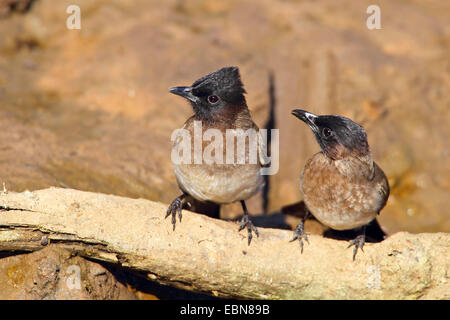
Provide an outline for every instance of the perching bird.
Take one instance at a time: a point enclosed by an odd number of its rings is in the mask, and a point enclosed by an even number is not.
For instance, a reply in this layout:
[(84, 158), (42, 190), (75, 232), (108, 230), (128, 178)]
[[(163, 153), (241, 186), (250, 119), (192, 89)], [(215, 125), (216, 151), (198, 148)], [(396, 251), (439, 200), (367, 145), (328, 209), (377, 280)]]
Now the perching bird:
[[(183, 127), (193, 137), (196, 131), (195, 126), (201, 124), (202, 136), (209, 129), (219, 130), (223, 138), (222, 150), (216, 152), (221, 153), (223, 161), (206, 162), (204, 158), (200, 163), (194, 163), (194, 158), (202, 155), (200, 150), (195, 150), (193, 142), (191, 150), (193, 157), (191, 163), (174, 164), (174, 169), (177, 181), (182, 194), (173, 201), (167, 211), (166, 218), (171, 214), (173, 227), (175, 229), (176, 213), (181, 221), (181, 213), (187, 194), (200, 201), (209, 201), (220, 205), (240, 201), (244, 212), (239, 231), (246, 227), (248, 231), (248, 245), (252, 238), (252, 230), (258, 237), (258, 231), (251, 221), (244, 201), (251, 197), (263, 187), (264, 181), (260, 171), (261, 167), (268, 164), (266, 155), (264, 142), (259, 134), (259, 129), (252, 120), (244, 95), (245, 91), (242, 84), (238, 67), (225, 67), (196, 80), (191, 87), (173, 87), (170, 92), (183, 97), (190, 101), (195, 114), (187, 120)], [(226, 146), (228, 142), (226, 134), (227, 129), (243, 129), (237, 133), (241, 135), (250, 129), (257, 133), (256, 150), (250, 150), (250, 141), (245, 148), (245, 163), (236, 163), (238, 158), (238, 145), (239, 138), (236, 139), (235, 158), (227, 163), (227, 150)], [(172, 152), (178, 153), (184, 144), (180, 136), (175, 139)], [(256, 151), (256, 160), (252, 162), (249, 160), (252, 151)], [(203, 139), (202, 150), (206, 149), (209, 142)]]
[[(331, 115), (318, 116), (303, 110), (296, 109), (291, 113), (304, 122), (311, 128), (322, 151), (314, 155), (306, 164), (300, 179), (300, 189), (309, 212), (318, 220), (325, 225), (336, 230), (347, 230), (362, 227), (362, 233), (350, 243), (349, 247), (354, 246), (353, 257), (354, 261), (358, 248), (362, 250), (365, 242), (365, 226), (375, 219), (385, 205), (389, 196), (389, 185), (385, 174), (373, 160), (370, 151), (365, 130), (361, 126), (349, 119), (341, 116)], [(303, 251), (303, 244), (302, 239), (309, 241), (304, 231), (305, 216), (295, 230), (293, 240), (299, 239), (300, 245)]]

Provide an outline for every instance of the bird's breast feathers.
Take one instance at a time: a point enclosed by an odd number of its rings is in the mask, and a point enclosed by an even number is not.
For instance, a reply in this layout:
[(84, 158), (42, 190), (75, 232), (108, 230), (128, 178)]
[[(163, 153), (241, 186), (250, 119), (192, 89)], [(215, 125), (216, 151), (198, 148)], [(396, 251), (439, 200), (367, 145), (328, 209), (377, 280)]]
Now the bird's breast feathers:
[[(260, 190), (264, 183), (264, 179), (261, 175), (261, 166), (267, 165), (269, 162), (265, 148), (265, 142), (256, 126), (250, 118), (246, 117), (241, 118), (237, 117), (234, 123), (214, 123), (214, 125), (205, 122), (195, 123), (196, 118), (192, 117), (185, 124), (183, 128), (188, 132), (191, 139), (189, 146), (182, 141), (183, 137), (179, 136), (175, 139), (172, 151), (176, 154), (183, 152), (182, 148), (190, 147), (190, 160), (186, 163), (174, 163), (174, 169), (178, 184), (183, 191), (202, 201), (212, 201), (218, 203), (228, 203), (249, 198)], [(197, 148), (194, 144), (195, 130), (199, 130), (201, 141), (197, 141)], [(208, 139), (203, 139), (208, 136), (204, 134), (210, 129), (214, 129)], [(235, 130), (231, 135), (227, 136), (227, 130)], [(226, 145), (233, 139), (232, 147)], [(255, 137), (249, 137), (254, 129)]]
[(385, 205), (389, 191), (387, 180), (380, 168), (374, 162), (374, 174), (369, 178), (354, 177), (348, 174), (342, 174), (335, 164), (322, 153), (318, 153), (307, 163), (301, 177), (300, 185), (306, 205), (311, 212), (318, 220), (334, 229), (341, 230), (355, 228), (366, 224), (375, 218), (378, 213)]

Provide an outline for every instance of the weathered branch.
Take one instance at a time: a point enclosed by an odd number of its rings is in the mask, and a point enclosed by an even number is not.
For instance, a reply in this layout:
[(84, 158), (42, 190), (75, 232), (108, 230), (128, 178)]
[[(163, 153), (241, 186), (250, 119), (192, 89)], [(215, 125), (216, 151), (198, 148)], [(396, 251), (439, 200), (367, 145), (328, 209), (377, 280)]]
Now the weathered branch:
[(450, 236), (444, 233), (414, 235), (406, 233), (398, 233), (377, 244), (365, 244), (364, 253), (359, 253), (355, 262), (351, 260), (352, 249), (345, 250), (349, 242), (333, 240), (311, 235), (302, 255), (297, 242), (289, 242), (292, 232), (283, 230), (259, 228), (260, 236), (247, 245), (247, 236), (245, 232), (238, 233), (236, 223), (213, 219), (184, 210), (182, 223), (178, 223), (174, 232), (169, 219), (164, 219), (166, 205), (142, 199), (133, 199), (66, 189), (51, 188), (34, 192), (0, 194), (0, 250), (39, 250), (50, 242), (58, 244), (88, 258), (119, 264), (146, 273), (149, 279), (162, 283), (225, 297), (287, 299), (344, 298), (376, 299), (450, 298), (449, 266)]

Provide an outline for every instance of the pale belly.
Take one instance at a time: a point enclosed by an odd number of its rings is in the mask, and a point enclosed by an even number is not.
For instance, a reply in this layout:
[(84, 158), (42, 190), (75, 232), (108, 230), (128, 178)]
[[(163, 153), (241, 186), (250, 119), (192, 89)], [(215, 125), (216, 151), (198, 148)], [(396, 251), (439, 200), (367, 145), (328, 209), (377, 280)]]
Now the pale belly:
[(264, 183), (263, 177), (260, 174), (260, 166), (255, 164), (237, 165), (209, 165), (182, 164), (174, 166), (177, 181), (181, 189), (198, 200), (203, 201), (210, 201), (221, 204), (231, 203), (236, 201), (248, 199), (260, 190)]
[(305, 200), (305, 204), (313, 215), (318, 220), (323, 224), (333, 229), (338, 230), (347, 230), (357, 228), (366, 225), (377, 217), (377, 213), (364, 211), (347, 209), (348, 210), (336, 210), (331, 206), (327, 207), (319, 206), (315, 206), (309, 201)]

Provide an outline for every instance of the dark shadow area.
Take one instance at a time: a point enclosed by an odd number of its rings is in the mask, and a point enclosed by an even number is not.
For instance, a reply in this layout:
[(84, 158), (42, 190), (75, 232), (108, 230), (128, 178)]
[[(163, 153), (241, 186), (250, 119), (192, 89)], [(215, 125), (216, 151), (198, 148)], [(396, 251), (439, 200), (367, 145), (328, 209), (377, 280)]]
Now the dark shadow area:
[(155, 296), (161, 300), (220, 300), (220, 298), (209, 295), (181, 289), (170, 286), (163, 285), (147, 279), (143, 273), (125, 268), (114, 264), (104, 262), (100, 262), (95, 260), (90, 260), (100, 264), (106, 269), (114, 275), (117, 280), (126, 286), (129, 286), (138, 291)]
[(28, 254), (32, 252), (33, 251), (18, 250), (16, 251), (0, 251), (0, 259), (23, 254)]
[[(302, 218), (306, 215), (307, 209), (305, 204), (304, 201), (300, 201), (289, 205), (283, 206), (281, 209), (281, 213), (284, 215), (292, 216), (300, 218)], [(312, 215), (308, 215), (308, 220), (312, 219), (316, 220)]]
[(8, 0), (4, 1), (0, 1), (0, 19), (5, 18), (13, 12), (18, 12), (23, 14), (28, 12), (31, 8), (35, 0)]
[[(278, 212), (272, 212), (272, 213), (261, 215), (255, 216), (251, 216), (251, 219), (254, 224), (258, 227), (269, 228), (281, 229), (290, 230), (292, 229), (290, 225), (286, 222), (286, 218), (282, 213)], [(238, 218), (240, 219), (243, 217), (241, 216)]]
[(0, 206), (0, 212), (3, 211), (30, 211), (26, 209), (17, 208), (14, 208), (8, 207)]
[(185, 204), (184, 208), (190, 211), (206, 215), (207, 216), (213, 218), (220, 219), (220, 205), (212, 202), (204, 201), (206, 202), (196, 200), (192, 196), (188, 195), (187, 194), (186, 200), (189, 205)]
[[(270, 158), (271, 154), (271, 130), (275, 128), (276, 124), (275, 113), (276, 106), (275, 87), (275, 82), (273, 72), (269, 72), (269, 114), (268, 119), (264, 127), (267, 131), (267, 154)], [(270, 181), (270, 176), (265, 174), (264, 179), (265, 183), (262, 190), (262, 206), (264, 214), (267, 214), (268, 207), (269, 203)]]

